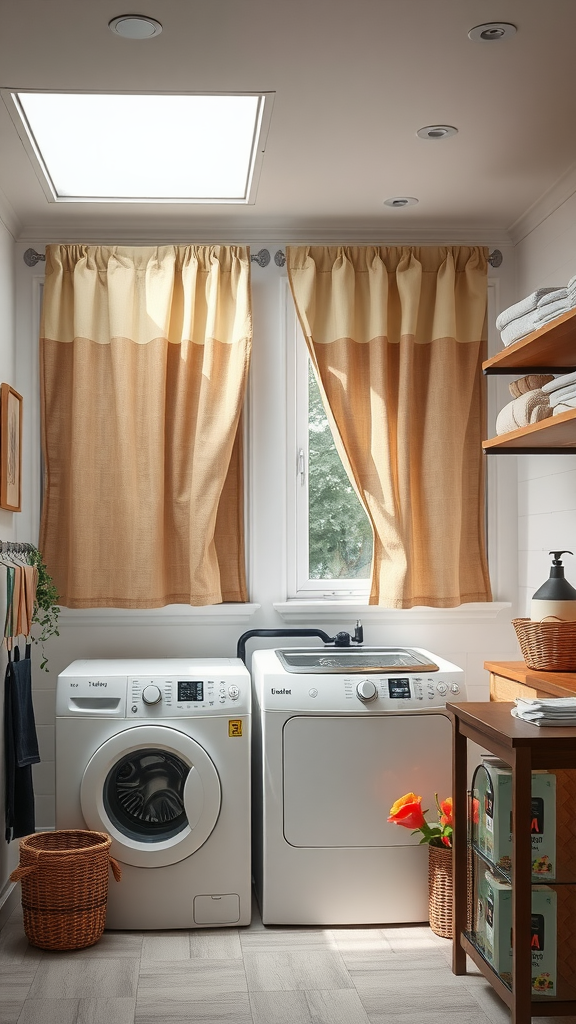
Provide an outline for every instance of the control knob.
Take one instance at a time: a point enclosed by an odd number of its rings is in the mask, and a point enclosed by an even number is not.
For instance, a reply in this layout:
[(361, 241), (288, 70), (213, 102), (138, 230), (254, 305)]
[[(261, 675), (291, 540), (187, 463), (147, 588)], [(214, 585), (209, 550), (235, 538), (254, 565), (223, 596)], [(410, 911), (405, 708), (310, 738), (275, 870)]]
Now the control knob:
[(145, 704), (152, 705), (159, 703), (163, 697), (160, 689), (157, 685), (146, 685), (142, 692), (142, 698)]
[(371, 680), (366, 679), (359, 682), (356, 687), (356, 693), (359, 699), (365, 703), (372, 701), (377, 697), (377, 688)]

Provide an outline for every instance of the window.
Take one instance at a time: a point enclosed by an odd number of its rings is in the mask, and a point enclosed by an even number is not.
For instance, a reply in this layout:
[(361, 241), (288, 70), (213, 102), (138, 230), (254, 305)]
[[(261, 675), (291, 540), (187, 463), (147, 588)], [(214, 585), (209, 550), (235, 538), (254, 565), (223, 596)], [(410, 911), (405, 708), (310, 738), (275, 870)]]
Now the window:
[[(372, 534), (369, 522), (336, 451), (304, 339), (298, 322), (289, 288), (286, 282), (285, 304), (289, 407), (288, 424), (288, 599), (368, 600), (372, 551)], [(498, 529), (499, 518), (507, 521), (510, 511), (510, 496), (508, 492), (513, 483), (512, 477), (494, 460), (487, 465), (487, 485), (486, 520), (489, 562), (493, 588), (503, 590), (505, 584), (499, 577), (508, 574), (498, 568), (503, 561), (503, 531)], [(489, 352), (497, 351), (499, 343), (494, 327), (498, 298), (497, 281), (488, 282)], [(495, 418), (493, 393), (489, 397), (489, 423)]]
[(289, 535), (290, 539), (289, 596), (302, 598), (311, 597), (330, 599), (368, 597), (372, 554), (372, 530), (368, 518), (343, 466), (335, 446), (305, 342), (288, 291), (287, 296), (287, 347), (289, 362), (289, 378), (293, 398), (289, 426), (289, 450), (293, 454), (288, 476), (289, 498), (291, 509)]
[(258, 169), (263, 153), (273, 94), (121, 94), (24, 91), (18, 93), (2, 90), (2, 96), (21, 134), (24, 125), (23, 141), (50, 202), (119, 202), (254, 203)]

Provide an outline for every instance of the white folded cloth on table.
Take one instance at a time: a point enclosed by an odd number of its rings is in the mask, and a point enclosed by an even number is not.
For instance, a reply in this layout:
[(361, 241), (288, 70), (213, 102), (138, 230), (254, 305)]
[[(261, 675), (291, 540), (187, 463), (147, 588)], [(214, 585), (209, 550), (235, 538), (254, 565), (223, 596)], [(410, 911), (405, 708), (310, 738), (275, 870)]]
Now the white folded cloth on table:
[[(551, 286), (538, 289), (532, 293), (501, 312), (496, 319), (496, 328), (500, 331), (512, 321), (528, 313), (536, 308), (539, 301), (545, 295), (558, 291), (560, 286)], [(576, 275), (573, 281), (576, 288)]]
[(550, 406), (553, 408), (559, 404), (573, 401), (576, 397), (576, 383), (575, 385), (569, 386), (565, 388), (561, 388), (549, 394), (549, 398)]
[(517, 429), (539, 421), (552, 415), (548, 395), (544, 394), (543, 389), (537, 389), (524, 393), (503, 408), (498, 415), (496, 421), (496, 431), (498, 435), (507, 433)]
[(576, 726), (576, 698), (539, 698), (529, 699), (520, 697), (515, 700), (516, 707), (511, 711), (513, 715), (522, 720), (538, 726)]
[(559, 404), (554, 407), (552, 411), (554, 415), (558, 415), (564, 412), (571, 411), (576, 408), (576, 398)]
[(576, 385), (576, 371), (558, 376), (553, 379), (542, 386), (542, 390), (547, 393), (550, 393), (567, 386)]

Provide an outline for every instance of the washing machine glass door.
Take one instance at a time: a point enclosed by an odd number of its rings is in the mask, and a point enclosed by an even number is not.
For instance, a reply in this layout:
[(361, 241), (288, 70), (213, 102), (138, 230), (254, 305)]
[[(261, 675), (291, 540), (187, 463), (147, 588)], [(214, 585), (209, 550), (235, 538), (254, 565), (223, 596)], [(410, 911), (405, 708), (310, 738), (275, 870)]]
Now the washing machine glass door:
[(145, 726), (125, 730), (106, 741), (94, 754), (86, 767), (81, 786), (81, 803), (84, 816), (90, 828), (110, 833), (113, 840), (111, 854), (123, 862), (139, 866), (166, 866), (188, 857), (204, 843), (214, 829), (220, 812), (221, 790), (217, 769), (203, 747), (188, 735), (164, 726)]

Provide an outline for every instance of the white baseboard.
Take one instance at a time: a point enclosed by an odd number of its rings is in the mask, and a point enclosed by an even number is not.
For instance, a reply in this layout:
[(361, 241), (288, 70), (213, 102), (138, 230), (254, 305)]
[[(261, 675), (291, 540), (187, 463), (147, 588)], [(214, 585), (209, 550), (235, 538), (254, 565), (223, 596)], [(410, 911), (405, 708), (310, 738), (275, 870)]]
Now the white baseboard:
[(9, 918), (18, 905), (20, 897), (20, 891), (17, 883), (8, 881), (4, 889), (0, 895), (0, 929), (3, 928)]

